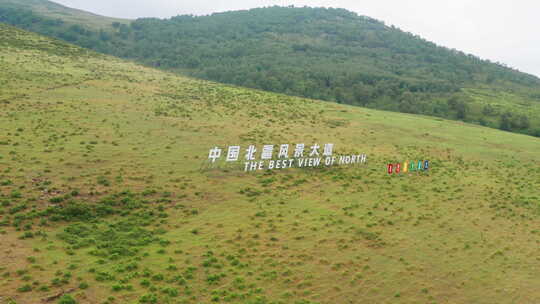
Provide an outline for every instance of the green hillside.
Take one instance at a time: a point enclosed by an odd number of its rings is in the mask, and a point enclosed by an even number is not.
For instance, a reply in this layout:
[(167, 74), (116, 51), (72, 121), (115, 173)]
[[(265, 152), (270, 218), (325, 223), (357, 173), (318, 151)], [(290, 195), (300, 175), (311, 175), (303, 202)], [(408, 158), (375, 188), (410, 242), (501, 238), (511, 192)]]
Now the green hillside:
[[(17, 15), (17, 11), (26, 13), (33, 12), (35, 15), (44, 17), (48, 19), (59, 20), (71, 25), (83, 25), (93, 30), (105, 29), (110, 28), (113, 22), (118, 22), (124, 24), (128, 24), (129, 20), (117, 18), (105, 17), (81, 10), (70, 8), (51, 1), (43, 0), (0, 0), (0, 10)], [(32, 23), (37, 23), (36, 17), (31, 20)]]
[[(330, 303), (540, 303), (540, 171), (538, 138), (438, 118), (374, 110), (248, 89), (184, 77), (98, 54), (8, 26), (0, 25), (0, 303)], [(208, 167), (209, 150), (214, 147), (278, 144), (335, 144), (335, 154), (367, 153), (368, 162), (361, 165), (246, 172), (239, 166)], [(429, 159), (429, 171), (387, 175), (387, 163)]]
[(83, 21), (77, 26), (57, 25), (37, 10), (28, 10), (22, 6), (14, 11), (5, 9), (0, 3), (0, 21), (61, 39), (101, 52), (132, 60), (151, 66), (205, 79), (286, 94), (392, 111), (421, 114), (465, 121), (510, 131), (540, 136), (540, 80), (536, 77), (454, 50), (438, 46), (415, 35), (386, 25), (382, 22), (341, 9), (273, 7), (213, 14), (208, 16), (179, 16), (168, 19), (142, 18), (127, 24), (116, 23), (102, 30), (94, 30)]

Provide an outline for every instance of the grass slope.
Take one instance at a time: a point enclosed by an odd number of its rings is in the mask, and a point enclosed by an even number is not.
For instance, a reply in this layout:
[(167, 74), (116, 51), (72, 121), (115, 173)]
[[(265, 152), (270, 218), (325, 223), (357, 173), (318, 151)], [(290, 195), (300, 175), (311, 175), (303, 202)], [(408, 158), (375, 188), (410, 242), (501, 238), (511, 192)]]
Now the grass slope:
[(129, 24), (130, 21), (125, 19), (108, 17), (102, 16), (85, 11), (67, 7), (51, 1), (43, 0), (0, 0), (0, 6), (4, 8), (9, 8), (29, 10), (34, 12), (42, 16), (54, 19), (60, 19), (70, 24), (83, 24), (87, 27), (94, 30), (110, 28), (112, 22), (118, 22), (124, 24)]
[[(420, 114), (453, 119), (540, 137), (540, 78), (454, 50), (438, 46), (419, 37), (365, 16), (361, 16), (343, 9), (272, 7), (212, 14), (207, 16), (179, 16), (168, 19), (141, 18), (128, 23), (113, 23), (109, 19), (89, 14), (87, 19), (80, 19), (76, 24), (60, 22), (38, 7), (28, 6), (36, 0), (15, 5), (9, 0), (1, 0), (0, 5), (0, 21), (103, 53), (133, 60), (146, 65), (204, 79), (292, 95), (391, 111)], [(78, 11), (68, 11), (63, 18), (77, 19)], [(95, 23), (103, 25), (98, 31)], [(46, 2), (49, 7), (55, 4)]]
[[(0, 234), (0, 303), (70, 302), (72, 298), (84, 303), (540, 303), (540, 189), (539, 139), (453, 121), (346, 106), (245, 89), (177, 76), (93, 53), (0, 24)], [(337, 153), (367, 152), (369, 162), (363, 166), (303, 169), (246, 173), (237, 168), (200, 170), (212, 145), (301, 143), (335, 142)], [(388, 176), (385, 163), (428, 158), (431, 162), (430, 172)]]

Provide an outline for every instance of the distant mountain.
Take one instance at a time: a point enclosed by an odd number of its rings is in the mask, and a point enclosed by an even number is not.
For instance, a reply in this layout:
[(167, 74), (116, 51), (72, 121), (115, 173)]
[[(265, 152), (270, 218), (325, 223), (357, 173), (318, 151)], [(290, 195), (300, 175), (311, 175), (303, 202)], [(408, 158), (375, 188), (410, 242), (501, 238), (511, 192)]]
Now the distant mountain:
[(59, 24), (34, 9), (28, 10), (22, 6), (14, 12), (0, 6), (0, 21), (59, 38), (101, 52), (137, 61), (148, 65), (216, 81), (293, 95), (393, 111), (423, 114), (466, 121), (506, 130), (540, 136), (540, 78), (454, 50), (438, 46), (417, 36), (368, 17), (358, 15), (343, 9), (272, 7), (213, 14), (208, 16), (179, 16), (168, 19), (144, 18), (127, 23), (112, 22), (105, 28), (95, 31), (87, 21), (76, 25)]
[(66, 23), (75, 24), (81, 24), (94, 30), (104, 28), (110, 27), (112, 22), (119, 22), (127, 25), (130, 21), (126, 19), (106, 17), (81, 10), (70, 8), (57, 3), (45, 0), (0, 0), (0, 8), (5, 12), (9, 9), (31, 11), (37, 15), (53, 19), (59, 19)]

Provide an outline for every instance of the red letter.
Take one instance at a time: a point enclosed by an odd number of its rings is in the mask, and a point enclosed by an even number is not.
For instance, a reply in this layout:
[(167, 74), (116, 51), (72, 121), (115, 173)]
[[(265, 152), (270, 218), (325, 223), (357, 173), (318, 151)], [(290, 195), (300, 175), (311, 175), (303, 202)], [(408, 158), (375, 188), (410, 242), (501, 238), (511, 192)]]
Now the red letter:
[(393, 172), (393, 164), (388, 164), (388, 174), (392, 174)]

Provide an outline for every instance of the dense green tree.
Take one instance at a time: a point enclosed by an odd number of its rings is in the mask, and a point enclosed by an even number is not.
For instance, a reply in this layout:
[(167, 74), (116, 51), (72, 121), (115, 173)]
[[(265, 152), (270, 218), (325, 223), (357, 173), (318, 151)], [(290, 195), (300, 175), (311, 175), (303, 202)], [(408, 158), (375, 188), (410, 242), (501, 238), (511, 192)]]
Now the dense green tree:
[(512, 129), (512, 114), (509, 112), (507, 112), (502, 115), (501, 116), (499, 128), (502, 130), (509, 131)]
[(483, 106), (482, 114), (485, 116), (489, 116), (497, 114), (496, 109), (492, 106), (490, 104)]
[[(455, 111), (456, 113), (456, 118), (462, 120), (463, 120), (467, 117), (468, 109), (466, 102), (461, 99), (457, 95), (453, 95), (448, 101), (449, 108)], [(465, 97), (460, 97), (463, 98)]]
[(514, 128), (517, 129), (527, 129), (530, 127), (530, 123), (528, 118), (527, 116), (522, 114), (516, 117), (516, 121), (514, 124)]

